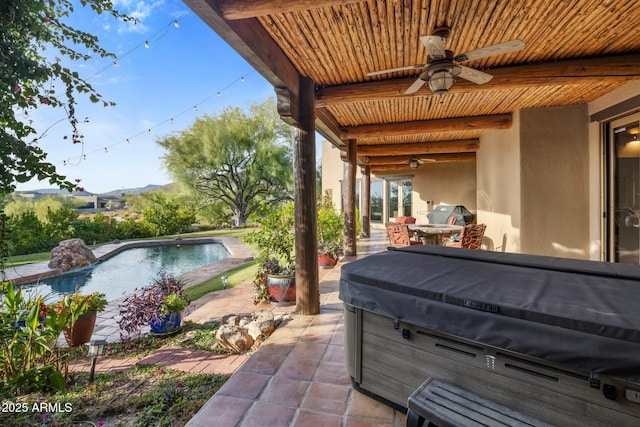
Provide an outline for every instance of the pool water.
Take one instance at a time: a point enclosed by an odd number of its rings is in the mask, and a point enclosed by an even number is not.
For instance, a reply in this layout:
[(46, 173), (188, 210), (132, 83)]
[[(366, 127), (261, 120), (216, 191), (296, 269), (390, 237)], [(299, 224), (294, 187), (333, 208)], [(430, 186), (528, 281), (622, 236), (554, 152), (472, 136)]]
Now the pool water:
[(193, 244), (181, 244), (127, 249), (120, 253), (87, 269), (54, 277), (41, 279), (38, 283), (32, 286), (25, 286), (24, 291), (28, 290), (47, 297), (47, 301), (52, 302), (60, 299), (63, 295), (74, 292), (77, 286), (80, 293), (87, 294), (94, 292), (101, 292), (105, 293), (107, 300), (112, 301), (134, 291), (135, 288), (140, 288), (151, 284), (161, 271), (177, 276), (184, 273), (226, 258), (229, 254), (223, 245), (219, 243)]

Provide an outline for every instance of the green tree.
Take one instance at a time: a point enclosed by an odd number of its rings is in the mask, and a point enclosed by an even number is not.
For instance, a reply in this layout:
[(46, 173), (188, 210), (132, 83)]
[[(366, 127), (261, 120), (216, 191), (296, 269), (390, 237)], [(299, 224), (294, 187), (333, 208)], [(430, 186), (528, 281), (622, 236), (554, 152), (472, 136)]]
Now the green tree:
[(168, 151), (164, 158), (166, 167), (175, 179), (199, 197), (199, 201), (204, 205), (223, 203), (240, 225), (244, 224), (252, 213), (263, 203), (272, 204), (291, 199), (291, 190), (293, 171), (291, 157), (290, 129), (279, 118), (273, 98), (263, 103), (252, 105), (247, 113), (238, 107), (229, 107), (218, 115), (200, 118), (188, 129), (161, 139), (156, 142)]
[(153, 233), (155, 235), (169, 235), (189, 231), (196, 219), (195, 210), (183, 205), (175, 200), (171, 200), (170, 196), (162, 192), (150, 192), (144, 195), (149, 201), (142, 211), (143, 221)]
[(33, 211), (29, 211), (10, 217), (7, 222), (7, 255), (20, 255), (48, 250), (52, 248), (47, 247), (47, 237), (44, 226)]
[[(69, 26), (65, 21), (78, 2), (70, 0), (3, 0), (0, 4), (0, 111), (0, 164), (0, 198), (13, 192), (17, 183), (28, 181), (34, 177), (68, 189), (76, 188), (73, 184), (57, 173), (54, 166), (46, 160), (46, 154), (38, 145), (37, 131), (29, 123), (29, 112), (38, 108), (49, 107), (61, 107), (65, 110), (74, 135), (73, 141), (78, 138), (76, 127), (78, 121), (75, 115), (76, 94), (86, 94), (92, 102), (103, 102), (105, 106), (111, 104), (101, 100), (99, 94), (78, 73), (63, 64), (64, 60), (90, 60), (95, 54), (101, 57), (114, 56), (99, 46), (97, 37)], [(98, 14), (107, 13), (120, 20), (126, 21), (131, 19), (113, 9), (112, 0), (80, 0), (80, 4), (91, 7)], [(58, 84), (65, 89), (59, 94), (53, 87)]]

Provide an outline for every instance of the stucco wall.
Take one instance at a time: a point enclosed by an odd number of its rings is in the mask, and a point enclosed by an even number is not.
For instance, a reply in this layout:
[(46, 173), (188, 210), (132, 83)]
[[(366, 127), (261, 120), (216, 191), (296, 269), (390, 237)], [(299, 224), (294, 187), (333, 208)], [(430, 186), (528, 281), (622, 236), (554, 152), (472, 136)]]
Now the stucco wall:
[(589, 259), (589, 189), (588, 111), (586, 104), (579, 105), (529, 109), (520, 111), (521, 196), (522, 206), (521, 249), (523, 253)]
[[(415, 176), (413, 182), (413, 213), (419, 223), (428, 223), (426, 214), (439, 204), (454, 205), (463, 205), (475, 215), (477, 210), (476, 201), (476, 161), (466, 161), (464, 162), (422, 164), (414, 172)], [(428, 199), (432, 201), (431, 205), (427, 204)]]
[(513, 115), (513, 125), (510, 129), (488, 132), (480, 138), (480, 148), (476, 157), (477, 181), (477, 223), (485, 223), (487, 227), (483, 241), (483, 247), (490, 250), (506, 252), (521, 252), (521, 208), (520, 189), (521, 185), (520, 168), (520, 141), (519, 120), (520, 114), (516, 111)]

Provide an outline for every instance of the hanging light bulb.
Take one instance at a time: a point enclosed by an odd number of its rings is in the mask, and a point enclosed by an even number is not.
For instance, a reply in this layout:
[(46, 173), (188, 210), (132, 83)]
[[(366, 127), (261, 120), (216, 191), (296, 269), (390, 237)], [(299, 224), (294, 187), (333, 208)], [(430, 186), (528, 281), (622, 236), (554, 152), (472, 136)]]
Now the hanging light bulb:
[(126, 140), (127, 145), (128, 144), (130, 144), (130, 140), (128, 137)]
[(108, 153), (108, 148), (106, 147), (104, 147), (104, 152), (107, 153)]
[(86, 160), (87, 158), (86, 154), (83, 155), (83, 160)]
[(174, 124), (174, 118), (171, 118), (170, 121), (171, 124)]
[(145, 42), (144, 46), (147, 50), (150, 46), (148, 41), (145, 41)]
[(120, 66), (118, 62), (116, 61), (114, 61), (113, 64), (115, 68), (118, 68)]
[(197, 112), (198, 110), (197, 106), (192, 107), (195, 109), (193, 110)]
[(179, 28), (180, 25), (179, 24), (177, 20), (174, 20), (174, 24), (173, 24), (175, 28)]
[(244, 76), (241, 76), (241, 80), (240, 78), (241, 82), (242, 82), (246, 81), (245, 80)]
[(217, 93), (218, 98), (219, 97), (221, 97), (221, 93), (219, 90)]

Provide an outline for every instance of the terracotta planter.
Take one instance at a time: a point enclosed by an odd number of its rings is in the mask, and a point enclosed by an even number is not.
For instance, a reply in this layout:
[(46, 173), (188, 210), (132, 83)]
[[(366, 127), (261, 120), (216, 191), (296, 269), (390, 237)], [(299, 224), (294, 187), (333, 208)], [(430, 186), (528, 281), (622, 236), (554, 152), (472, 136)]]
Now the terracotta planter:
[(181, 325), (182, 314), (178, 312), (174, 312), (165, 316), (159, 320), (151, 319), (150, 326), (151, 332), (154, 334), (169, 334), (175, 332), (179, 330)]
[(97, 312), (93, 311), (94, 312), (89, 312), (79, 316), (78, 320), (74, 323), (73, 331), (69, 328), (65, 328), (63, 332), (68, 345), (74, 347), (82, 345), (88, 342), (91, 338), (96, 322)]
[(318, 257), (318, 263), (320, 268), (333, 268), (337, 263), (339, 258), (333, 257), (329, 254), (319, 254)]
[(267, 275), (267, 285), (272, 299), (278, 302), (296, 302), (295, 275), (280, 276), (276, 275)]

